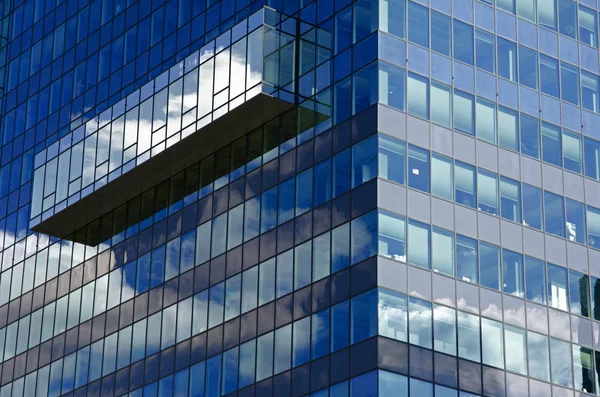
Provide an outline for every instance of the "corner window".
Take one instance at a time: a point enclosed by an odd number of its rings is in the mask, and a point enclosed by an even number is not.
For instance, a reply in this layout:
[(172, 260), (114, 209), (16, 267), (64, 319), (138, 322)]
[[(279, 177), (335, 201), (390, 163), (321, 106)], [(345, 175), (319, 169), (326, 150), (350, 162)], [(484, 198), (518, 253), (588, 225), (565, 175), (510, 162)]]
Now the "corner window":
[(379, 212), (378, 227), (378, 250), (379, 254), (389, 258), (405, 262), (406, 260), (406, 239), (405, 235), (406, 231), (406, 222), (404, 218), (391, 213), (383, 212)]
[(396, 182), (400, 184), (405, 184), (406, 166), (406, 144), (403, 142), (382, 134), (381, 133), (378, 137), (379, 147), (378, 152), (379, 177)]

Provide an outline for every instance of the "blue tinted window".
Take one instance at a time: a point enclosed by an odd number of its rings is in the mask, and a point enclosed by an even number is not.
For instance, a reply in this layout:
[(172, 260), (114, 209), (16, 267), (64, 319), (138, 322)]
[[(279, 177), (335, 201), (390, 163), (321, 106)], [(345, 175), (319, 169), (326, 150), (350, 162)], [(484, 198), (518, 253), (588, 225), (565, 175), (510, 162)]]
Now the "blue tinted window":
[(476, 180), (475, 167), (468, 164), (457, 161), (456, 160), (454, 169), (455, 183), (455, 199), (457, 203), (475, 208), (476, 202)]
[(408, 112), (422, 118), (427, 119), (429, 118), (429, 79), (419, 75), (408, 72), (407, 95), (407, 108)]
[(379, 29), (399, 37), (404, 38), (405, 30), (406, 8), (406, 0), (382, 0), (380, 3), (380, 12)]
[(582, 106), (586, 109), (600, 114), (599, 92), (600, 94), (600, 77), (594, 74), (582, 70), (581, 73), (582, 104)]
[(349, 340), (349, 309), (350, 303), (346, 301), (331, 307), (331, 351), (333, 352), (348, 346)]
[(313, 170), (312, 168), (300, 174), (296, 177), (296, 217), (308, 211), (312, 208), (313, 192), (312, 193), (313, 183)]
[(521, 151), (521, 152), (526, 155), (539, 159), (540, 157), (540, 130), (539, 119), (528, 116), (521, 113), (520, 122)]
[(527, 48), (523, 46), (519, 46), (519, 83), (529, 87), (533, 89), (537, 89), (538, 76), (537, 75), (538, 66), (538, 61), (537, 52), (533, 50)]
[(526, 283), (527, 287), (526, 292), (526, 299), (534, 301), (543, 304), (546, 302), (546, 294), (545, 290), (546, 282), (546, 269), (545, 262), (541, 260), (525, 256), (525, 265)]
[(406, 89), (405, 74), (405, 70), (401, 68), (391, 65), (385, 62), (379, 62), (379, 72), (378, 76), (379, 82), (379, 102), (400, 110), (405, 110), (405, 93)]
[(352, 221), (351, 230), (351, 238), (352, 264), (357, 263), (374, 255), (377, 253), (377, 212), (374, 211), (360, 217)]
[(586, 137), (584, 139), (584, 149), (585, 175), (593, 179), (600, 180), (600, 142)]
[(575, 105), (579, 105), (579, 69), (563, 62), (561, 62), (561, 73), (562, 99)]
[(379, 145), (378, 162), (378, 168), (379, 177), (396, 182), (401, 184), (405, 184), (406, 164), (406, 146), (404, 142), (395, 139), (382, 134), (380, 134), (378, 140)]
[(331, 199), (331, 160), (327, 160), (322, 162), (315, 166), (314, 171), (314, 206), (317, 207)]
[(495, 73), (495, 36), (492, 34), (478, 29), (476, 32), (476, 66), (491, 73)]
[(555, 59), (544, 55), (540, 55), (540, 87), (542, 92), (547, 94), (558, 98), (560, 95), (559, 80), (558, 61)]
[(568, 0), (558, 0), (559, 14), (559, 29), (560, 33), (570, 37), (577, 40), (577, 5), (574, 1)]
[(515, 43), (504, 39), (499, 37), (497, 46), (498, 50), (498, 74), (503, 77), (511, 81), (516, 82), (517, 80), (517, 48)]
[(547, 233), (554, 234), (561, 237), (565, 237), (565, 231), (564, 202), (564, 198), (555, 194), (545, 191), (544, 192), (544, 203), (545, 225), (545, 230)]
[(377, 63), (375, 62), (356, 72), (353, 77), (353, 114), (356, 114), (377, 102), (378, 98), (378, 86), (372, 82), (377, 81), (378, 70)]
[(428, 8), (419, 5), (410, 1), (409, 0), (408, 9), (408, 37), (409, 41), (424, 47), (429, 47), (429, 12)]
[(514, 295), (522, 298), (524, 295), (524, 283), (523, 260), (522, 255), (505, 249), (502, 250), (503, 272), (503, 292)]
[(337, 154), (333, 159), (333, 182), (332, 186), (333, 190), (333, 197), (337, 197), (348, 191), (350, 188), (350, 171), (351, 167), (350, 160), (350, 149), (349, 149)]
[(525, 225), (542, 231), (543, 224), (542, 215), (542, 191), (539, 189), (523, 183), (522, 187), (523, 191), (523, 220)]
[(479, 267), (478, 262), (478, 241), (461, 235), (456, 235), (456, 256), (457, 278), (461, 279), (461, 280), (473, 283), (478, 283), (478, 272)]
[(353, 146), (352, 151), (352, 188), (356, 187), (376, 177), (377, 175), (377, 136), (373, 136)]
[(497, 290), (500, 290), (501, 277), (500, 256), (500, 251), (499, 247), (481, 242), (480, 245), (480, 271), (481, 277), (480, 284), (483, 286)]
[(408, 233), (408, 262), (417, 266), (429, 269), (431, 267), (430, 246), (430, 225), (413, 220), (409, 220)]
[(350, 384), (351, 393), (349, 394), (353, 397), (373, 397), (377, 396), (377, 371), (373, 371), (368, 373), (351, 379)]
[(582, 159), (581, 140), (581, 136), (570, 132), (563, 129), (563, 160), (565, 168), (577, 173), (582, 173)]
[(454, 92), (454, 128), (470, 135), (474, 135), (474, 99), (472, 95), (456, 90)]
[(431, 49), (444, 55), (450, 57), (451, 55), (451, 18), (445, 15), (432, 11), (431, 18)]
[(500, 182), (501, 217), (517, 223), (521, 223), (521, 207), (520, 202), (521, 200), (520, 183), (502, 176)]
[(544, 122), (542, 124), (542, 157), (543, 161), (559, 166), (562, 166), (562, 136), (560, 128)]
[(583, 204), (579, 202), (570, 199), (566, 199), (566, 222), (567, 240), (574, 241), (582, 244), (586, 244), (586, 234), (585, 209)]
[(454, 58), (463, 62), (473, 65), (474, 59), (473, 27), (457, 20), (453, 20), (453, 24), (454, 32), (453, 36), (454, 42)]
[(429, 151), (423, 149), (409, 144), (408, 153), (408, 183), (410, 187), (426, 192), (429, 192), (430, 170), (430, 164), (429, 166), (430, 156)]
[(379, 380), (378, 384), (379, 390), (378, 396), (383, 397), (408, 397), (408, 377), (385, 371), (379, 371)]
[(353, 298), (351, 299), (351, 343), (353, 344), (376, 335), (377, 331), (378, 318), (377, 313), (377, 290), (375, 289)]

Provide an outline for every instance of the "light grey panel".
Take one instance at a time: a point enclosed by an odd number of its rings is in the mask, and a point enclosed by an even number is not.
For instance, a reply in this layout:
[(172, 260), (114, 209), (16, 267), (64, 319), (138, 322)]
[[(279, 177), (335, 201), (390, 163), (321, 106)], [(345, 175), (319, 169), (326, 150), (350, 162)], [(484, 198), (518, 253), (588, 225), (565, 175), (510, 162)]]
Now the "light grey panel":
[(379, 179), (377, 181), (377, 189), (378, 193), (377, 197), (378, 203), (378, 207), (403, 215), (406, 215), (406, 187), (392, 183)]
[(466, 235), (473, 238), (477, 238), (477, 211), (457, 205), (455, 205), (455, 220), (456, 232)]
[(434, 197), (432, 197), (432, 222), (433, 224), (450, 230), (454, 230), (454, 204)]
[(543, 184), (544, 189), (563, 196), (563, 185), (562, 170), (551, 165), (547, 164), (542, 164), (542, 168)]
[(431, 204), (430, 202), (431, 196), (415, 191), (408, 189), (408, 214), (410, 217), (426, 223), (430, 223), (430, 212)]
[(525, 304), (523, 300), (512, 296), (504, 295), (504, 321), (507, 323), (512, 324), (516, 326), (524, 328), (526, 327), (525, 318)]
[(529, 387), (530, 397), (546, 397), (551, 396), (551, 387), (549, 384), (539, 381), (533, 379), (529, 379)]
[(407, 116), (407, 138), (408, 142), (412, 143), (425, 148), (430, 148), (429, 123), (420, 119), (411, 116)]
[(545, 306), (536, 304), (532, 302), (526, 301), (527, 318), (527, 329), (548, 335), (548, 308)]
[(593, 347), (592, 328), (592, 324), (591, 320), (573, 315), (571, 317), (571, 330), (572, 342), (578, 344), (590, 347)]
[(431, 145), (433, 150), (439, 153), (449, 156), (453, 155), (452, 147), (453, 149), (453, 132), (443, 127), (431, 124)]
[(545, 234), (546, 260), (553, 263), (561, 265), (567, 267), (566, 256), (566, 241), (562, 239), (549, 235)]
[(600, 325), (599, 323), (594, 321), (593, 323), (592, 321), (592, 335), (594, 339), (593, 342), (595, 351), (596, 350), (600, 350)]
[(600, 183), (586, 178), (585, 181), (585, 195), (587, 204), (597, 207), (600, 207)]
[(584, 184), (584, 179), (582, 176), (574, 174), (568, 171), (564, 171), (564, 191), (566, 196), (581, 202), (585, 201)]
[(552, 397), (573, 397), (573, 391), (565, 388), (554, 385), (552, 385)]
[(398, 138), (406, 141), (406, 115), (403, 113), (385, 106), (378, 105), (377, 113), (378, 119), (378, 131)]
[(516, 252), (523, 252), (522, 235), (522, 226), (508, 221), (502, 220), (501, 222), (501, 226), (502, 246)]
[(567, 241), (567, 259), (568, 267), (585, 273), (589, 272), (588, 266), (587, 247)]
[(600, 278), (600, 251), (595, 250), (590, 248), (588, 248), (589, 262), (589, 267), (590, 275)]
[(378, 267), (378, 285), (387, 288), (395, 290), (403, 293), (407, 293), (407, 265), (405, 264), (382, 257), (377, 257)]
[(461, 310), (467, 311), (475, 314), (479, 314), (479, 300), (478, 287), (475, 285), (460, 281), (456, 281), (457, 303), (457, 308)]
[(432, 281), (433, 285), (432, 291), (433, 293), (433, 300), (434, 302), (448, 306), (455, 307), (456, 305), (456, 289), (455, 280), (453, 279), (439, 274), (433, 273)]
[(545, 259), (545, 242), (544, 233), (537, 231), (527, 227), (523, 227), (524, 249), (524, 253), (527, 255), (533, 256), (543, 260)]
[(521, 156), (521, 177), (522, 181), (526, 183), (537, 187), (541, 187), (541, 163), (533, 159), (523, 156)]
[(568, 341), (570, 341), (570, 316), (568, 313), (560, 311), (555, 309), (549, 308), (548, 311), (549, 323), (549, 327), (550, 335), (554, 337)]
[(515, 397), (529, 397), (528, 386), (528, 378), (511, 373), (506, 372), (506, 391), (508, 396)]
[(502, 295), (498, 292), (493, 291), (485, 288), (480, 288), (480, 307), (481, 315), (490, 318), (494, 319), (498, 321), (502, 321), (502, 313), (503, 309), (502, 300)]
[(510, 178), (515, 179), (520, 179), (520, 169), (519, 154), (512, 152), (502, 148), (499, 148), (499, 170), (501, 174)]
[(431, 301), (431, 272), (417, 268), (413, 266), (408, 266), (408, 294), (409, 294), (418, 298), (427, 300)]
[(477, 140), (477, 165), (485, 168), (491, 171), (496, 172), (498, 171), (498, 148), (494, 145), (489, 144), (489, 143)]
[(475, 139), (464, 135), (459, 133), (454, 133), (454, 154), (455, 158), (461, 161), (471, 164), (476, 164), (475, 151)]
[(499, 218), (488, 215), (482, 212), (478, 212), (478, 226), (479, 238), (494, 244), (499, 245), (500, 243), (500, 222)]

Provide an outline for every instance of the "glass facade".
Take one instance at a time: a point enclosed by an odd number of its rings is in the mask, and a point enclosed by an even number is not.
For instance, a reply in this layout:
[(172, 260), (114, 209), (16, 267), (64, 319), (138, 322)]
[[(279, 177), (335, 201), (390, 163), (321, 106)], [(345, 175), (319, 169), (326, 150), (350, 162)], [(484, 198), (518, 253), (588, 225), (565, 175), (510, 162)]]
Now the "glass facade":
[(598, 38), (600, 3), (595, 0), (49, 0), (0, 0), (0, 396), (257, 397), (528, 397), (600, 395), (600, 56)]

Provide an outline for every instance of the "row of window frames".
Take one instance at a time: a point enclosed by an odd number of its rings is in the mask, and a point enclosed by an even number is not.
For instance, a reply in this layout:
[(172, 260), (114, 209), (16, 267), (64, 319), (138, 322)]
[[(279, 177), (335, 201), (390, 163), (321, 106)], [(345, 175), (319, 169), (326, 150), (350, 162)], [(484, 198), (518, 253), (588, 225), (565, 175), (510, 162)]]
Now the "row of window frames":
[[(366, 181), (377, 175), (385, 179), (404, 184), (421, 191), (477, 209), (519, 223), (584, 244), (595, 247), (600, 234), (600, 210), (575, 201), (502, 176), (498, 178), (497, 174), (436, 154), (431, 155), (429, 151), (409, 144), (407, 152), (405, 143), (383, 135), (379, 135), (357, 144), (352, 151), (363, 154), (353, 165), (353, 180)], [(378, 161), (374, 155), (375, 149), (379, 151)], [(379, 138), (378, 149), (374, 148)]]
[[(526, 331), (490, 320), (424, 301), (391, 291), (380, 289), (352, 298), (351, 303), (344, 302), (313, 315), (304, 319), (257, 338), (272, 350), (265, 357), (273, 357), (273, 342), (283, 350), (283, 367), (277, 368), (277, 363), (281, 364), (275, 351), (275, 365), (266, 363), (264, 374), (257, 374), (257, 381), (327, 354), (368, 338), (377, 334), (456, 356), (501, 368), (505, 367), (504, 340), (506, 340), (506, 369), (527, 375)], [(192, 298), (180, 303), (179, 313), (175, 305), (120, 331), (117, 344), (117, 333), (91, 345), (91, 352), (99, 356), (91, 360), (83, 360), (85, 379), (82, 383), (87, 383), (87, 366), (89, 361), (105, 364), (104, 376), (115, 370), (118, 355), (118, 369), (142, 358), (190, 337), (191, 319), (190, 320)], [(534, 350), (543, 368), (536, 367), (536, 372), (529, 375), (549, 382), (548, 337), (527, 331), (528, 338), (536, 340), (529, 345), (529, 359), (538, 362), (533, 356)], [(559, 365), (559, 377), (553, 372), (554, 382), (566, 386), (565, 379), (571, 379), (571, 374)], [(553, 343), (570, 356), (569, 343), (551, 339)], [(146, 337), (146, 329), (160, 329), (162, 323), (163, 335), (155, 333)], [(592, 354), (590, 349), (573, 345), (575, 356), (580, 351)], [(98, 379), (102, 374), (101, 367), (96, 367), (97, 373), (90, 380)], [(140, 346), (143, 350), (137, 353), (130, 346)], [(155, 347), (149, 353), (145, 344), (149, 343)], [(89, 354), (89, 349), (83, 348), (78, 354)], [(137, 343), (131, 342), (131, 337), (139, 339)], [(243, 346), (252, 346), (252, 342), (247, 342)], [(112, 347), (107, 348), (104, 343), (110, 343)], [(176, 330), (175, 321), (180, 322)], [(292, 329), (295, 337), (292, 343)], [(108, 356), (101, 359), (103, 353)], [(70, 358), (74, 360), (76, 352)], [(303, 338), (303, 342), (295, 338)]]
[[(500, 268), (500, 248), (489, 244), (481, 243), (478, 254), (478, 241), (457, 234), (456, 241), (456, 250), (459, 278), (472, 282), (478, 282), (478, 256), (481, 255), (481, 266), (485, 266), (481, 273), (481, 284), (494, 289), (500, 289), (500, 273), (504, 274), (503, 291), (521, 297), (525, 296), (524, 275), (536, 279), (526, 291), (527, 298), (545, 304), (544, 282), (545, 278), (544, 262), (525, 256), (525, 274), (523, 270), (523, 256), (507, 250), (503, 250), (503, 272)], [(277, 277), (277, 298), (311, 283), (310, 274), (314, 271), (313, 282), (329, 274), (329, 262), (333, 259), (333, 266), (341, 261), (329, 257), (330, 242), (328, 233), (317, 238), (314, 244), (305, 243), (295, 249), (296, 261), (291, 250), (278, 256), (278, 262), (283, 261), (292, 265), (295, 261), (295, 269), (285, 270), (279, 264), (276, 271), (274, 259), (261, 264), (261, 281), (256, 274), (250, 277), (251, 281), (250, 287), (258, 282), (263, 287), (269, 283), (274, 289), (276, 284), (274, 275), (284, 271), (284, 278)], [(441, 252), (436, 249), (436, 242), (441, 242), (442, 251), (448, 245), (441, 239), (454, 239), (448, 232), (434, 228), (432, 240), (429, 236), (429, 228), (425, 236), (418, 230), (427, 226), (410, 220), (408, 233), (420, 238), (415, 246), (409, 245), (409, 253), (414, 250), (416, 261), (409, 255), (409, 262), (430, 268), (429, 253), (422, 253), (421, 240), (433, 241), (433, 270), (454, 276), (454, 254)], [(402, 230), (406, 226), (400, 226), (398, 220), (388, 215), (379, 214), (380, 229), (379, 238), (379, 248), (380, 254), (396, 258), (406, 258), (406, 248)], [(100, 289), (100, 300), (96, 296), (96, 307), (103, 311), (117, 305), (121, 294), (121, 283), (124, 290), (131, 290), (125, 287), (126, 279), (136, 279), (135, 263), (130, 263), (128, 268), (115, 270), (111, 273), (109, 286), (109, 274), (96, 281), (103, 283), (104, 287)], [(564, 310), (568, 310), (567, 293), (566, 269), (549, 264), (548, 299), (552, 306)], [(250, 273), (245, 272), (212, 289), (211, 296), (223, 296), (219, 300), (234, 301), (233, 307), (239, 307), (239, 297), (246, 294), (242, 290), (242, 279), (246, 280)], [(572, 287), (570, 296), (572, 312), (590, 317), (589, 291), (584, 294)], [(357, 233), (355, 238), (358, 242), (352, 242), (353, 254), (353, 261), (363, 259), (360, 253), (365, 252), (367, 257), (376, 249), (360, 243), (371, 240)], [(61, 299), (64, 312), (64, 320), (70, 319), (74, 321), (71, 326), (76, 326), (79, 315), (70, 312), (80, 310), (78, 303), (82, 292), (79, 290), (71, 294), (75, 301), (75, 306), (71, 307), (67, 316), (67, 297)], [(246, 312), (255, 307), (257, 291), (251, 288), (250, 294), (242, 300), (242, 312)], [(588, 276), (571, 270), (571, 286), (578, 285), (582, 279), (587, 284)], [(266, 303), (275, 298), (275, 289), (265, 298), (258, 298), (258, 306)], [(137, 273), (165, 273), (156, 269), (150, 271), (150, 263), (145, 267), (138, 268)], [(85, 296), (94, 296), (94, 282), (83, 288)], [(302, 256), (315, 259), (312, 265), (308, 262), (302, 267), (298, 258)], [(359, 230), (366, 229), (368, 234), (372, 228), (367, 221), (365, 226), (357, 226)], [(225, 314), (226, 320), (239, 315), (239, 311), (234, 310), (230, 315)], [(136, 293), (146, 289), (138, 283)], [(64, 332), (62, 327), (57, 330), (55, 325), (54, 334)], [(135, 293), (131, 291), (123, 300), (129, 299)], [(592, 279), (592, 288), (596, 288), (597, 280)], [(258, 267), (247, 272), (258, 273)], [(427, 258), (427, 264), (421, 262), (423, 256)], [(334, 249), (334, 254), (340, 254), (339, 249)], [(216, 320), (209, 328), (221, 322)], [(398, 231), (390, 230), (398, 225)], [(88, 318), (93, 316), (90, 309)], [(364, 222), (360, 217), (356, 222)], [(564, 280), (560, 281), (562, 271)], [(538, 284), (542, 282), (541, 292)], [(307, 276), (304, 281), (298, 279)], [(45, 310), (55, 306), (51, 304)], [(514, 274), (507, 270), (515, 270)]]
[[(454, 30), (459, 40), (455, 40), (455, 45), (463, 48), (455, 48), (454, 58), (492, 73), (496, 73), (496, 58), (498, 62), (498, 74), (511, 81), (518, 82), (535, 90), (540, 86), (542, 92), (558, 98), (561, 92), (558, 81), (559, 67), (559, 61), (544, 54), (539, 55), (540, 80), (538, 83), (538, 52), (500, 37), (497, 38), (498, 44), (496, 49), (496, 36), (492, 34), (479, 29), (475, 30), (475, 37), (467, 24), (454, 19)], [(451, 56), (452, 36), (451, 31), (451, 18), (432, 11), (431, 49), (444, 55)], [(572, 81), (578, 81), (578, 68), (560, 61), (560, 70), (563, 81), (563, 99), (579, 106), (579, 94), (573, 92)], [(423, 24), (416, 24), (414, 37), (411, 38), (409, 26), (409, 41), (422, 46), (429, 48), (428, 22), (424, 21), (425, 32), (422, 28)], [(597, 92), (600, 84), (600, 78), (596, 75), (585, 71), (581, 71), (583, 87), (590, 87)], [(597, 103), (584, 99), (584, 108), (596, 112), (600, 112)], [(427, 9), (410, 1), (410, 6), (421, 10), (415, 14), (427, 15)], [(442, 30), (444, 26), (448, 27), (446, 31)], [(517, 63), (517, 51), (519, 55)], [(470, 39), (465, 40), (465, 36)]]
[[(348, 266), (349, 228), (347, 224), (338, 228), (334, 235), (333, 250), (338, 258), (330, 258), (331, 241), (329, 232), (277, 256), (280, 265), (275, 266), (275, 258), (263, 263), (260, 267), (260, 281), (258, 266), (215, 286), (210, 289), (211, 300), (234, 302), (226, 305), (230, 309), (220, 318), (211, 318), (208, 326), (212, 327), (280, 297), (304, 287), (329, 275), (332, 259), (335, 272)], [(18, 323), (20, 328), (22, 322), (35, 316), (41, 321), (44, 312), (46, 337), (43, 333), (29, 342), (29, 348), (26, 340), (22, 340), (22, 349), (30, 348), (38, 343), (48, 339), (128, 300), (191, 268), (190, 266), (183, 266), (184, 262), (193, 263), (194, 252), (182, 253), (181, 268), (179, 263), (169, 263), (178, 259), (165, 260), (165, 245), (131, 263), (113, 271), (37, 311)], [(172, 251), (174, 244), (169, 245), (166, 250)], [(179, 238), (170, 242), (179, 245)], [(87, 310), (83, 310), (82, 303), (87, 303)], [(240, 304), (240, 295), (245, 297)], [(198, 259), (197, 263), (203, 263), (203, 259)], [(19, 349), (15, 354), (19, 354), (23, 351)], [(83, 301), (82, 296), (88, 297)]]

